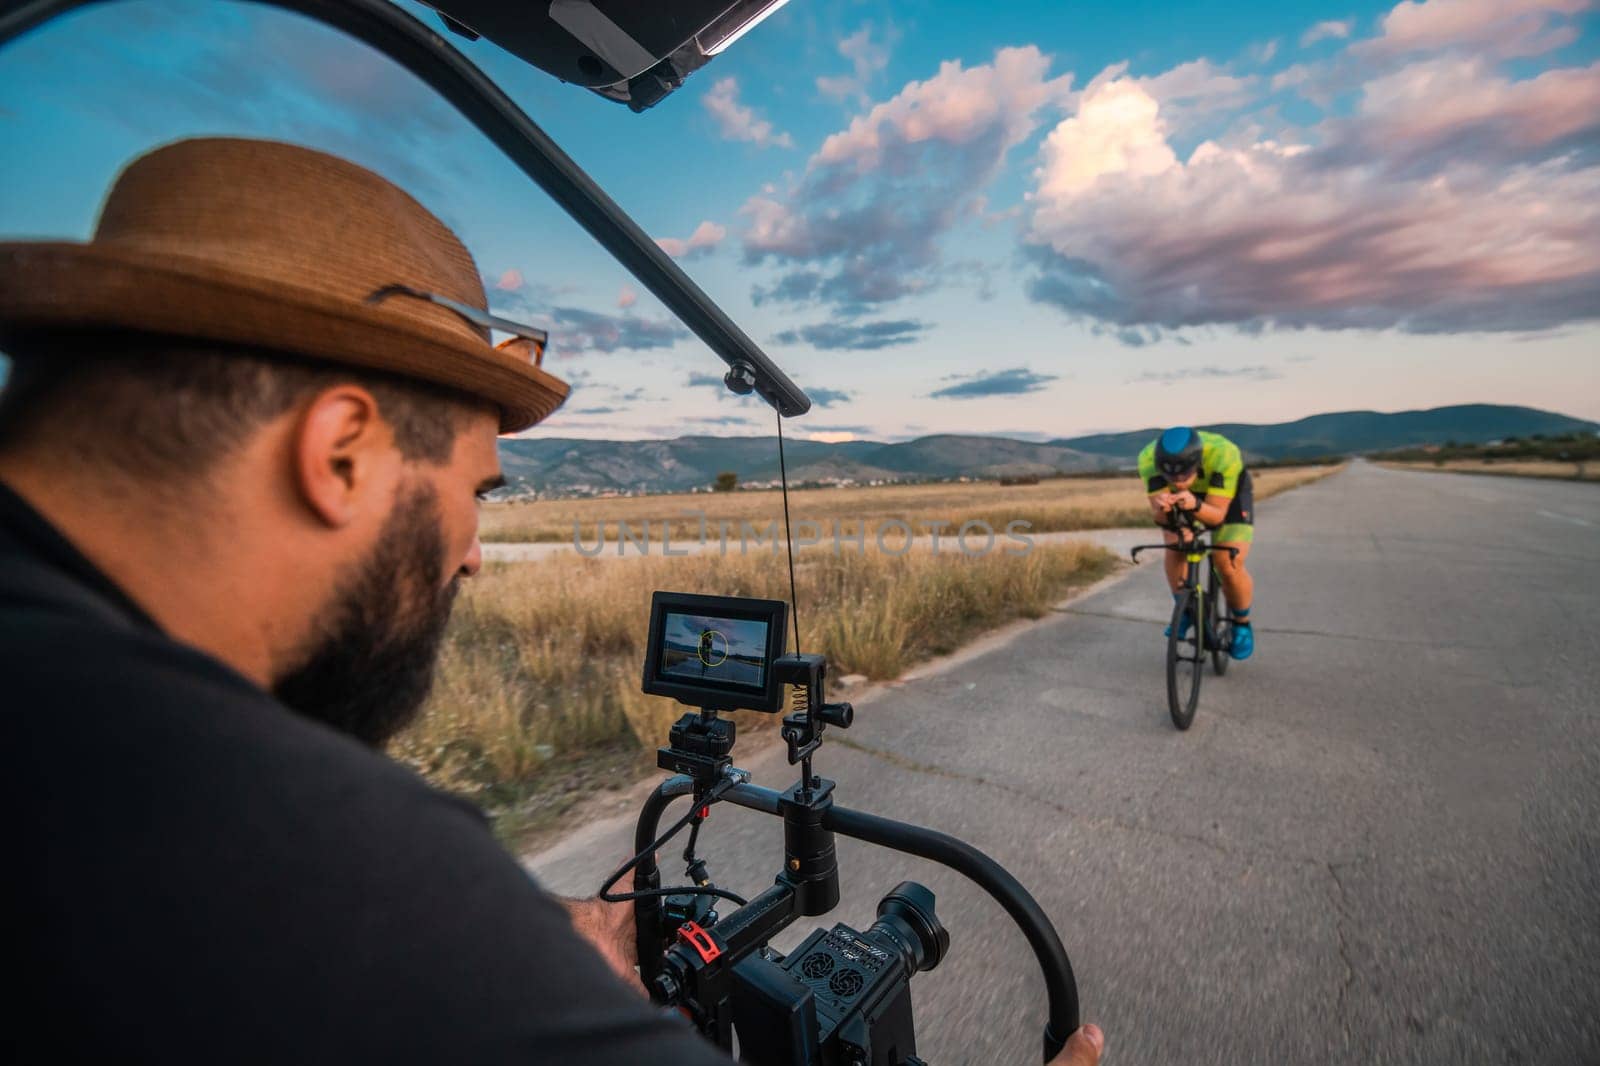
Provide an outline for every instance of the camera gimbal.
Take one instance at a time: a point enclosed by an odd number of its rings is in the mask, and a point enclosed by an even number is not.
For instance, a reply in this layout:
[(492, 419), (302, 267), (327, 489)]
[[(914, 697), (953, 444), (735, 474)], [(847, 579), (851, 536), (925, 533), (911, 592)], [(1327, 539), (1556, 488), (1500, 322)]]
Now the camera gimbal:
[[(1018, 924), (1040, 963), (1048, 988), (1049, 1018), (1044, 1031), (1044, 1058), (1051, 1059), (1079, 1024), (1077, 992), (1069, 960), (1049, 919), (1019, 882), (983, 852), (946, 834), (845, 808), (835, 802), (835, 782), (813, 774), (812, 761), (828, 726), (849, 728), (855, 715), (851, 704), (823, 702), (827, 663), (821, 655), (784, 654), (767, 660), (766, 684), (790, 687), (792, 696), (782, 729), (790, 765), (800, 764), (800, 778), (782, 793), (750, 784), (750, 774), (732, 765), (736, 726), (713, 707), (687, 712), (671, 728), (668, 745), (657, 750), (657, 765), (673, 774), (648, 796), (637, 823), (635, 856), (602, 885), (601, 898), (633, 901), (640, 976), (655, 1002), (682, 1009), (703, 1034), (731, 1053), (737, 1034), (740, 1060), (753, 1066), (911, 1066), (918, 1063), (908, 982), (913, 974), (939, 965), (951, 940), (936, 914), (933, 891), (905, 881), (882, 897), (873, 926), (861, 933), (841, 923), (815, 931), (785, 957), (768, 947), (768, 941), (798, 918), (827, 914), (841, 898), (836, 833), (947, 865), (983, 887)], [(771, 886), (748, 901), (714, 884), (695, 849), (699, 827), (719, 801), (781, 817), (784, 829), (784, 862)], [(691, 832), (684, 856), (689, 886), (663, 888), (656, 852), (686, 825)], [(645, 688), (673, 672), (662, 652), (671, 624), (659, 601), (654, 611)], [(709, 607), (733, 612), (738, 604), (766, 605), (765, 623), (782, 632), (782, 602), (704, 598)], [(692, 808), (663, 833), (657, 830), (669, 803), (689, 795)], [(632, 870), (632, 892), (612, 895), (612, 887)], [(669, 610), (695, 598), (656, 594)], [(750, 704), (770, 709), (752, 682)], [(737, 907), (724, 917), (713, 905), (720, 898)], [(730, 705), (725, 692), (712, 701)]]

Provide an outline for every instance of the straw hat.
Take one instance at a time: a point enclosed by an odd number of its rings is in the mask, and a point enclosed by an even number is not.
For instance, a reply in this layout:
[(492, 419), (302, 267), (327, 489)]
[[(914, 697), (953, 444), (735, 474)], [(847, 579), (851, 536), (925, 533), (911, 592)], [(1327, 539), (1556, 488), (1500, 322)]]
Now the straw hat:
[(156, 150), (132, 162), (113, 183), (91, 242), (0, 242), (0, 347), (12, 336), (61, 329), (122, 329), (248, 346), (419, 378), (483, 398), (501, 409), (501, 432), (522, 430), (544, 419), (565, 400), (570, 386), (540, 368), (543, 345), (516, 338), (495, 348), (484, 325), (485, 292), (472, 257), (451, 230), (410, 196), (374, 173), (324, 153), (277, 142), (219, 138), (186, 140)]

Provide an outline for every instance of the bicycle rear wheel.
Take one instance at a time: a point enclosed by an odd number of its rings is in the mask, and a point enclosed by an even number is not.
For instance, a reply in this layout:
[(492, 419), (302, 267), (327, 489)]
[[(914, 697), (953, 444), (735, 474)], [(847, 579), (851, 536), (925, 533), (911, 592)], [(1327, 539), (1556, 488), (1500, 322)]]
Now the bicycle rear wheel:
[[(1190, 588), (1185, 590), (1174, 606), (1167, 649), (1167, 682), (1170, 714), (1174, 725), (1180, 730), (1187, 730), (1192, 723), (1197, 706), (1204, 664), (1202, 641), (1204, 619), (1200, 618), (1197, 590)], [(1180, 639), (1182, 624), (1186, 617), (1191, 621), (1187, 638)]]
[(1231, 660), (1230, 652), (1232, 631), (1230, 616), (1224, 605), (1224, 596), (1214, 561), (1210, 561), (1209, 566), (1208, 593), (1206, 600), (1206, 613), (1210, 631), (1214, 636), (1211, 646), (1211, 658), (1214, 671), (1218, 676), (1224, 675)]

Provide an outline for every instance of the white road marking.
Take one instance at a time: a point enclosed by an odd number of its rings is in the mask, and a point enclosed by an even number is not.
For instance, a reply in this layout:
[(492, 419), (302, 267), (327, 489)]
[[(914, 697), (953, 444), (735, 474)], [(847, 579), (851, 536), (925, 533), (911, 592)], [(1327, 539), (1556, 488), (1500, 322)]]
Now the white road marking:
[(1545, 517), (1571, 522), (1586, 527), (1592, 527), (1594, 523), (1582, 518), (1549, 511), (1540, 509), (1536, 513)]

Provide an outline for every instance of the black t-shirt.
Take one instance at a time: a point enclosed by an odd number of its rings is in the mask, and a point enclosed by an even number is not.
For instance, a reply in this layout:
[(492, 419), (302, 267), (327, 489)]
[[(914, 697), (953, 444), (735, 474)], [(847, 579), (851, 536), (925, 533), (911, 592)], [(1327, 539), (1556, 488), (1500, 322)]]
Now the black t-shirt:
[(574, 932), (564, 912), (495, 841), (478, 809), (430, 788), (411, 772), (335, 731), (294, 714), (219, 661), (173, 641), (20, 498), (0, 484), (0, 720), (5, 806), (6, 961), (12, 987), (0, 1042), (8, 1061), (359, 1063), (729, 1063), (711, 1044), (625, 986)]

